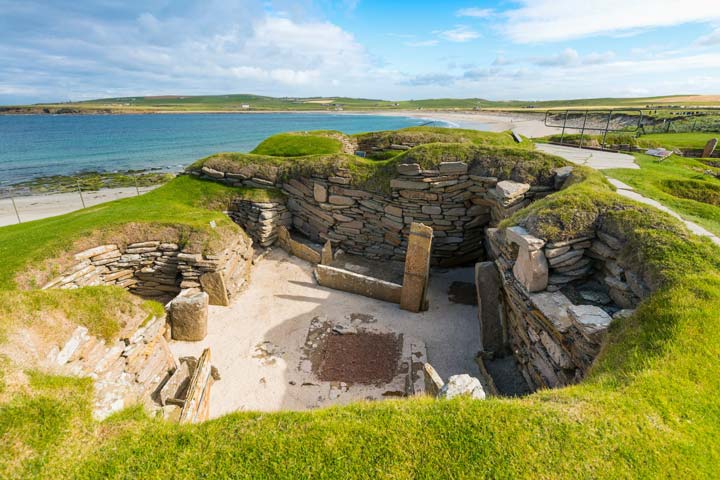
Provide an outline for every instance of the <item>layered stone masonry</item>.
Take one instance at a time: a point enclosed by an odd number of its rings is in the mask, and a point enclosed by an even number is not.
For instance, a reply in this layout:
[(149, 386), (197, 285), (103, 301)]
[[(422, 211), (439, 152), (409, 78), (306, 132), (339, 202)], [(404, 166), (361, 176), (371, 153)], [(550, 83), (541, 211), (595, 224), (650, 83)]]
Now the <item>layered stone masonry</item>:
[(263, 247), (267, 247), (273, 244), (278, 238), (278, 228), (281, 226), (290, 226), (293, 217), (286, 207), (284, 201), (262, 202), (256, 202), (249, 200), (239, 199), (233, 201), (229, 207), (227, 213), (233, 221), (243, 227), (246, 232), (256, 241), (257, 245)]
[(397, 177), (391, 180), (389, 193), (375, 193), (351, 187), (351, 176), (348, 170), (339, 167), (326, 176), (299, 177), (283, 181), (270, 175), (271, 180), (230, 172), (222, 172), (206, 167), (194, 174), (233, 185), (260, 187), (280, 187), (288, 197), (286, 205), (292, 216), (292, 226), (316, 242), (331, 241), (347, 252), (378, 260), (404, 260), (410, 226), (414, 222), (422, 223), (432, 228), (434, 233), (432, 264), (458, 264), (479, 258), (483, 253), (484, 228), (497, 223), (537, 198), (553, 192), (557, 187), (549, 185), (533, 185), (470, 174), (466, 162), (442, 162), (436, 170), (423, 169), (417, 164), (401, 164), (397, 166)]
[(51, 350), (46, 360), (46, 366), (63, 374), (93, 378), (94, 384), (93, 416), (102, 419), (132, 404), (140, 403), (150, 408), (160, 408), (151, 397), (176, 367), (175, 361), (164, 338), (166, 323), (164, 318), (154, 318), (144, 326), (133, 330), (132, 334), (121, 335), (119, 340), (109, 343), (90, 334), (84, 326), (77, 327), (69, 339), (62, 348), (56, 347)]
[[(176, 296), (182, 289), (200, 288), (217, 298), (228, 298), (240, 290), (247, 280), (252, 258), (252, 241), (239, 234), (223, 251), (217, 254), (199, 254), (183, 252), (179, 244), (150, 241), (130, 244), (125, 247), (114, 244), (102, 245), (74, 254), (75, 263), (60, 275), (45, 285), (42, 289), (55, 288), (71, 289), (85, 286), (114, 285), (129, 289), (133, 293), (149, 298)], [(220, 273), (220, 277), (209, 275)]]
[(495, 320), (501, 328), (528, 384), (534, 388), (557, 387), (576, 383), (583, 378), (599, 352), (606, 330), (614, 318), (623, 318), (631, 314), (640, 301), (651, 293), (651, 289), (638, 273), (637, 268), (624, 263), (620, 254), (624, 243), (599, 225), (594, 234), (559, 242), (550, 243), (531, 235), (520, 227), (512, 227), (503, 231), (488, 229), (488, 247), (501, 276), (503, 307), (499, 318)]

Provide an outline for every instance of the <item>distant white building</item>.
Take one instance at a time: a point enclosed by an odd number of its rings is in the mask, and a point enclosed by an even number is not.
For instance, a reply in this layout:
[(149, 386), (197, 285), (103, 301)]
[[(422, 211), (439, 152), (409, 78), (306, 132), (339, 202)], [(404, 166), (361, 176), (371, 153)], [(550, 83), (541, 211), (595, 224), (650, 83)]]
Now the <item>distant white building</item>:
[(250, 109), (250, 105), (248, 104), (242, 104), (241, 107), (243, 109)]

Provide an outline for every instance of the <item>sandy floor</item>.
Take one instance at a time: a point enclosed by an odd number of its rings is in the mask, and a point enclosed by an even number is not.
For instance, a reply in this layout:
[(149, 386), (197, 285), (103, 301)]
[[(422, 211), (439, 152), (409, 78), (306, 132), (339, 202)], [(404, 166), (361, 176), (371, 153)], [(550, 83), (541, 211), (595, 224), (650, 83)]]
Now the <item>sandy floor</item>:
[(313, 278), (311, 265), (275, 249), (254, 268), (249, 289), (237, 297), (230, 307), (210, 307), (208, 335), (203, 342), (171, 342), (171, 349), (176, 356), (191, 355), (198, 356), (205, 347), (211, 347), (213, 364), (218, 367), (222, 379), (214, 384), (211, 399), (211, 416), (216, 417), (235, 410), (273, 411), (283, 409), (301, 410), (365, 399), (374, 399), (394, 396), (403, 388), (401, 376), (385, 386), (363, 386), (321, 382), (313, 372), (306, 354), (313, 341), (308, 342), (308, 331), (313, 331), (318, 323), (340, 323), (354, 328), (403, 334), (406, 351), (410, 343), (425, 344), (429, 361), (445, 379), (452, 374), (468, 373), (477, 377), (479, 373), (473, 358), (479, 349), (479, 327), (476, 306), (451, 303), (448, 299), (447, 288), (453, 280), (472, 282), (472, 268), (433, 272), (430, 289), (430, 311), (419, 314), (404, 312), (396, 305), (318, 286)]
[[(19, 197), (14, 199), (21, 221), (25, 222), (58, 215), (78, 210), (83, 208), (79, 193), (60, 193), (62, 194), (39, 195)], [(93, 192), (82, 192), (86, 207), (93, 206), (104, 202), (138, 195), (135, 187), (104, 189)], [(0, 199), (0, 226), (11, 225), (19, 222), (13, 206), (11, 199)], [(157, 187), (143, 187), (139, 189), (141, 194), (156, 188)]]

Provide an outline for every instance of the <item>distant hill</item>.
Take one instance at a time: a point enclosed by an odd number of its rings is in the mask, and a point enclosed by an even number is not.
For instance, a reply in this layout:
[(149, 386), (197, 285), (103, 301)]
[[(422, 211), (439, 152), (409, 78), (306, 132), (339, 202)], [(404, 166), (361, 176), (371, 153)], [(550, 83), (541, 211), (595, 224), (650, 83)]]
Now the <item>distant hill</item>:
[(621, 108), (695, 106), (720, 106), (720, 95), (683, 95), (631, 98), (602, 98), (536, 101), (513, 100), (503, 101), (493, 101), (481, 98), (466, 98), (462, 99), (448, 98), (394, 101), (389, 100), (340, 97), (274, 97), (249, 94), (229, 94), (225, 95), (167, 95), (107, 98), (76, 102), (34, 105), (15, 107), (0, 107), (0, 113), (80, 113), (91, 112), (104, 113), (163, 112), (167, 111), (190, 112), (285, 111), (313, 111), (414, 110), (420, 109), (437, 110), (458, 109), (462, 110), (483, 109), (523, 110), (571, 108), (601, 108), (614, 107)]

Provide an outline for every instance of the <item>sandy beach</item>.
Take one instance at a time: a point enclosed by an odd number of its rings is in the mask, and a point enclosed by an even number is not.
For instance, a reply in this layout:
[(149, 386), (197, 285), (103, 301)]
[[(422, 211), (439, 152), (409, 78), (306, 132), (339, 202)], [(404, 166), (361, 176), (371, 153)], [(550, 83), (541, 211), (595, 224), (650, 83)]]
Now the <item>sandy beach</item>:
[[(78, 193), (58, 193), (60, 194), (37, 195), (18, 197), (13, 198), (19, 214), (21, 223), (54, 216), (82, 209), (83, 205)], [(126, 187), (122, 188), (111, 188), (88, 192), (83, 192), (83, 199), (87, 208), (101, 203), (137, 195), (136, 187)], [(19, 223), (11, 198), (0, 199), (0, 227)], [(153, 190), (156, 186), (138, 188), (141, 194)]]
[[(454, 127), (496, 132), (512, 130), (526, 137), (533, 138), (559, 133), (561, 129), (544, 126), (544, 114), (535, 114), (515, 112), (489, 112), (479, 111), (475, 112), (469, 111), (458, 112), (444, 111), (428, 111), (408, 110), (410, 111), (375, 112), (369, 113), (362, 112), (361, 114), (388, 116), (398, 116), (440, 121), (449, 123)], [(358, 114), (361, 112), (346, 112), (350, 114)]]
[[(383, 111), (367, 112), (327, 112), (332, 114), (388, 116), (407, 117), (446, 122), (456, 127), (496, 132), (511, 130), (527, 137), (538, 137), (556, 133), (559, 129), (544, 126), (543, 115), (537, 114), (506, 112), (455, 112), (406, 110), (387, 112)], [(58, 215), (81, 209), (82, 204), (78, 193), (62, 193), (16, 197), (15, 202), (21, 222), (25, 222)], [(105, 202), (137, 195), (134, 187), (114, 188), (82, 193), (87, 207)], [(0, 199), (0, 226), (10, 225), (18, 223), (18, 219), (10, 199)], [(140, 188), (141, 194), (155, 187)]]

